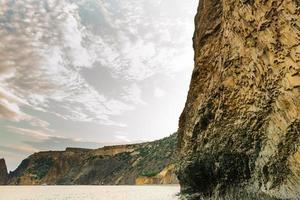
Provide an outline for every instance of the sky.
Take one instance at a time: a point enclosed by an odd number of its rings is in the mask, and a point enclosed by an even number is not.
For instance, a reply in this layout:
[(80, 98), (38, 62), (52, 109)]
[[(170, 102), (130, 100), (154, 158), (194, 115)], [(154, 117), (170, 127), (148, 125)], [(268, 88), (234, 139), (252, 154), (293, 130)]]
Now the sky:
[(0, 158), (4, 157), (10, 170), (14, 170), (22, 160), (34, 152), (49, 150), (63, 150), (67, 147), (98, 148), (104, 145), (150, 141), (168, 136), (177, 130), (179, 117), (184, 107), (193, 68), (193, 59), (192, 38), (194, 30), (194, 17), (198, 0), (192, 0), (33, 0), (0, 0)]

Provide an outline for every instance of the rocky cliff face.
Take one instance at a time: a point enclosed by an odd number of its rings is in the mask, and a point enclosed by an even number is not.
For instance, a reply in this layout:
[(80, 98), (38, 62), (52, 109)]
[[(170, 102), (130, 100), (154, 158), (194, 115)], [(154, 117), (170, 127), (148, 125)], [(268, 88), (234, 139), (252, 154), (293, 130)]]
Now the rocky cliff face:
[(147, 176), (143, 175), (136, 178), (135, 184), (137, 185), (156, 184), (178, 184), (178, 180), (175, 174), (175, 165), (173, 164), (171, 164), (167, 166), (158, 174), (153, 176)]
[(5, 185), (7, 182), (8, 175), (7, 168), (6, 164), (4, 159), (0, 159), (0, 185)]
[(194, 194), (192, 198), (199, 198), (208, 199), (213, 197), (235, 199), (263, 199), (268, 197), (282, 199), (288, 198), (293, 199), (300, 199), (300, 0), (201, 0), (195, 20), (196, 29), (194, 34), (195, 64), (186, 105), (180, 119), (179, 135), (180, 163), (178, 173), (183, 193)]
[(108, 185), (136, 184), (136, 180), (140, 177), (158, 177), (162, 180), (156, 184), (175, 183), (176, 179), (167, 179), (175, 176), (174, 171), (167, 171), (172, 174), (166, 174), (159, 175), (175, 163), (176, 155), (176, 134), (171, 136), (157, 141), (138, 144), (111, 146), (92, 150), (88, 149), (68, 148), (64, 151), (53, 151), (36, 153), (25, 159), (15, 171), (10, 174), (8, 184), (17, 185), (38, 185), (45, 184), (52, 185), (56, 184), (61, 185), (69, 184), (90, 185), (90, 184), (99, 185), (103, 184)]

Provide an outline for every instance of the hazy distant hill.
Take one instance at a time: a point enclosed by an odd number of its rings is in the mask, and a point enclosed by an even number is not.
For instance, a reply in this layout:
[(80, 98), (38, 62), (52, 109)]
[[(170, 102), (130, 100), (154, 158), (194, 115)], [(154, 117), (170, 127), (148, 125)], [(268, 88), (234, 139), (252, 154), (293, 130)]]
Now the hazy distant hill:
[(24, 160), (14, 172), (10, 173), (9, 177), (8, 184), (25, 185), (33, 185), (46, 184), (50, 185), (57, 184), (113, 184), (159, 184), (178, 183), (174, 172), (174, 166), (176, 150), (176, 133), (168, 137), (157, 141), (138, 144), (126, 145), (110, 146), (97, 149), (92, 149), (68, 148), (64, 151), (52, 151), (35, 153)]

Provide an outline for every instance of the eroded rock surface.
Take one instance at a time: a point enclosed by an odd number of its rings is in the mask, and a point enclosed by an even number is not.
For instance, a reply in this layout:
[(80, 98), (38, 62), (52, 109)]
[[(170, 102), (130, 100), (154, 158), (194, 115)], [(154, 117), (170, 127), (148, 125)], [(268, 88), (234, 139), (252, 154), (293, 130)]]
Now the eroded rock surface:
[(136, 178), (135, 183), (137, 185), (143, 185), (152, 184), (150, 185), (157, 184), (178, 184), (178, 180), (175, 174), (175, 165), (173, 164), (169, 164), (171, 165), (166, 166), (161, 172), (155, 175), (151, 176), (143, 176), (143, 175)]
[(209, 198), (215, 195), (222, 199), (229, 195), (234, 191), (236, 195), (247, 196), (249, 200), (253, 193), (253, 199), (275, 198), (282, 199), (288, 198), (293, 199), (300, 198), (300, 28), (300, 0), (201, 0), (195, 20), (196, 29), (194, 34), (195, 64), (186, 105), (180, 119), (178, 136), (181, 161), (178, 172), (183, 193), (195, 194), (193, 198)]

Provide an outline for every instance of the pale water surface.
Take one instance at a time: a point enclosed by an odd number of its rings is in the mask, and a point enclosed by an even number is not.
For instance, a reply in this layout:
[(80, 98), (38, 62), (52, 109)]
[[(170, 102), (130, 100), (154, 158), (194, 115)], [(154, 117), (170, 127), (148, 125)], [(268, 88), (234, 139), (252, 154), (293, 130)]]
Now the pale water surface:
[(179, 193), (179, 186), (0, 186), (0, 200), (176, 200), (179, 198), (175, 195)]

